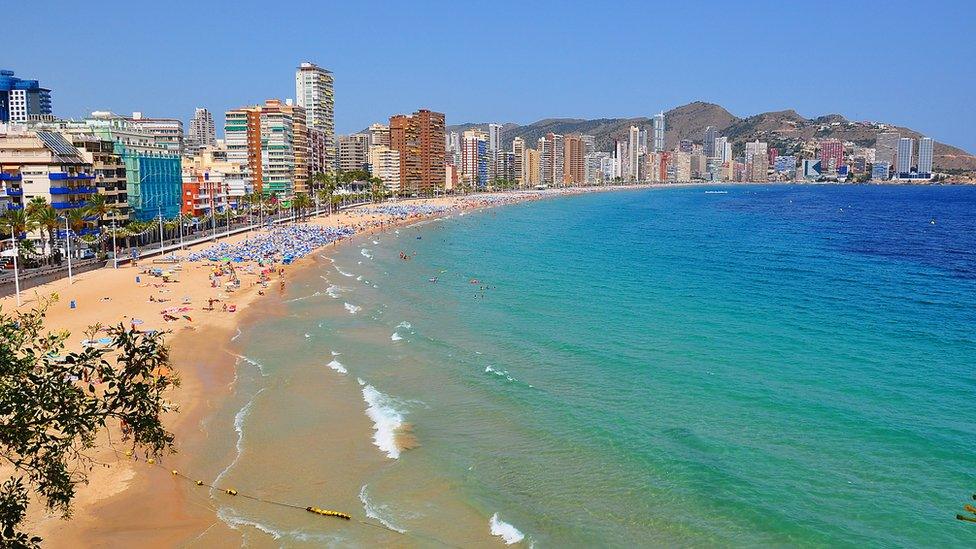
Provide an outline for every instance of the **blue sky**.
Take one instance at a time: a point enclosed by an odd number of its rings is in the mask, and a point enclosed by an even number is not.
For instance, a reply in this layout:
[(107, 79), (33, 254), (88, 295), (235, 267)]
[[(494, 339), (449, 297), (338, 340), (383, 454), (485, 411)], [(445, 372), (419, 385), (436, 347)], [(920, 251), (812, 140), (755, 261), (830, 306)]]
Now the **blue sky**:
[(909, 1), (865, 2), (756, 2), (532, 2), (337, 2), (294, 0), (287, 2), (113, 2), (11, 1), (5, 3), (0, 65), (52, 88), (56, 114), (75, 118), (93, 110), (142, 111), (148, 116), (190, 117), (195, 106), (209, 107), (222, 125), (224, 110), (272, 97), (294, 97), (294, 69), (301, 60), (310, 60), (336, 73), (336, 122), (339, 133), (357, 131), (392, 114), (424, 107), (447, 113), (448, 123), (493, 121), (527, 123), (546, 117), (624, 117), (648, 115), (696, 100), (715, 102), (740, 116), (793, 107), (805, 117), (837, 112), (853, 119), (882, 120), (913, 128), (976, 153), (976, 2)]

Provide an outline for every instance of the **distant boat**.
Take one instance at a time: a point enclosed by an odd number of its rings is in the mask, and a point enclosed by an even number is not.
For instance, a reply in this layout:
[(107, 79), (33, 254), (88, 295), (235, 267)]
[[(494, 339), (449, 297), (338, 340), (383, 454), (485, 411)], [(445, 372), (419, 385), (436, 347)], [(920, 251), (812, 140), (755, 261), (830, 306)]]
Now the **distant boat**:
[(728, 194), (728, 191), (724, 190), (707, 190), (706, 189), (705, 194)]

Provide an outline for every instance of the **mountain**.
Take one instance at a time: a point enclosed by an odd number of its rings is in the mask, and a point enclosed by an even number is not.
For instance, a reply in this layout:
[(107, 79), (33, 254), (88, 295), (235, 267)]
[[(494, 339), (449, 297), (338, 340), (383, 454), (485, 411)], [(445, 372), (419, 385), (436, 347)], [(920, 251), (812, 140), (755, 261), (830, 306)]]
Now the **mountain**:
[[(735, 151), (743, 151), (745, 142), (760, 139), (783, 151), (800, 152), (803, 143), (812, 139), (834, 138), (868, 147), (875, 145), (877, 134), (882, 131), (897, 131), (903, 136), (917, 139), (924, 134), (911, 129), (877, 122), (853, 122), (838, 114), (830, 114), (814, 118), (805, 118), (793, 110), (767, 112), (740, 119), (718, 104), (696, 101), (665, 112), (666, 128), (665, 136), (666, 148), (671, 150), (682, 138), (701, 143), (706, 126), (714, 126), (720, 135), (729, 137)], [(598, 150), (611, 151), (615, 140), (626, 140), (631, 124), (650, 130), (652, 120), (648, 117), (630, 118), (577, 119), (567, 118), (544, 119), (527, 125), (508, 123), (503, 125), (502, 134), (503, 146), (508, 148), (515, 137), (522, 137), (528, 146), (533, 147), (539, 138), (550, 132), (563, 135), (577, 133), (595, 135)], [(952, 173), (976, 173), (976, 156), (959, 148), (936, 141), (934, 148), (934, 166), (936, 170)], [(462, 131), (473, 128), (487, 129), (487, 123), (469, 123), (449, 126), (448, 131)]]

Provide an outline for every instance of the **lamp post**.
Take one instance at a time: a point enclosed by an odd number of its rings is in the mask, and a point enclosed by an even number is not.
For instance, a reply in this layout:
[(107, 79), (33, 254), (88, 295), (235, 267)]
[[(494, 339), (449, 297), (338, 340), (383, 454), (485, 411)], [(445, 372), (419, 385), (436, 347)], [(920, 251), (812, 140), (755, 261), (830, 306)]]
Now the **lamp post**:
[(113, 255), (114, 269), (118, 269), (118, 254), (116, 240), (116, 231), (117, 233), (116, 225), (116, 221), (113, 213), (112, 226), (112, 235)]
[(13, 252), (13, 260), (15, 279), (16, 302), (18, 307), (21, 305), (20, 286), (19, 281), (19, 269), (18, 262), (19, 250), (16, 239), (15, 232), (13, 225), (11, 223), (11, 240)]
[(71, 262), (70, 239), (70, 230), (69, 223), (67, 215), (64, 216), (66, 229), (65, 237), (66, 251), (68, 266), (69, 284), (73, 284), (73, 275)]

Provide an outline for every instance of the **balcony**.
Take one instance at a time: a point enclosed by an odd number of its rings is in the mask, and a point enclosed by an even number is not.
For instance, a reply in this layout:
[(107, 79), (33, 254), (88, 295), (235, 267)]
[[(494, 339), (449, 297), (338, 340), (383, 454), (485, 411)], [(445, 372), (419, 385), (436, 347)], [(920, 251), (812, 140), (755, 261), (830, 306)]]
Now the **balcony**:
[(52, 172), (48, 174), (49, 179), (53, 181), (74, 180), (94, 180), (96, 176), (83, 173), (74, 174), (70, 174), (65, 172)]
[(4, 172), (0, 172), (0, 181), (22, 181), (22, 174), (13, 174)]
[(20, 210), (24, 208), (23, 204), (15, 203), (8, 203), (7, 205), (7, 209), (10, 210)]
[(99, 192), (97, 187), (83, 186), (78, 187), (50, 187), (49, 192), (53, 195), (76, 194), (91, 194)]
[(85, 201), (66, 201), (64, 202), (52, 202), (51, 206), (58, 210), (74, 208), (78, 208), (86, 206), (87, 202)]
[(8, 196), (23, 196), (23, 189), (19, 188), (6, 188), (4, 193)]

